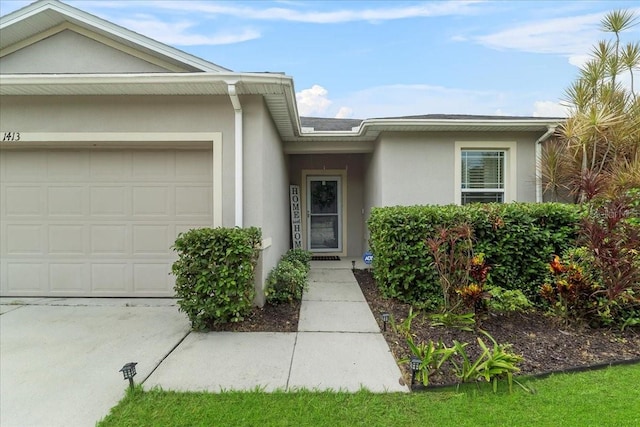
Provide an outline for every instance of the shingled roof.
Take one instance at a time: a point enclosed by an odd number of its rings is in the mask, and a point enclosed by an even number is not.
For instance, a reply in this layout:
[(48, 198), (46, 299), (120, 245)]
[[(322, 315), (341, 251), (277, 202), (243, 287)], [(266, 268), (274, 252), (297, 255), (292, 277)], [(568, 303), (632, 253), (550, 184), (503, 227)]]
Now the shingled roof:
[(316, 131), (350, 131), (355, 127), (359, 127), (363, 120), (357, 119), (326, 118), (312, 117), (300, 117), (301, 125), (304, 128), (312, 128)]

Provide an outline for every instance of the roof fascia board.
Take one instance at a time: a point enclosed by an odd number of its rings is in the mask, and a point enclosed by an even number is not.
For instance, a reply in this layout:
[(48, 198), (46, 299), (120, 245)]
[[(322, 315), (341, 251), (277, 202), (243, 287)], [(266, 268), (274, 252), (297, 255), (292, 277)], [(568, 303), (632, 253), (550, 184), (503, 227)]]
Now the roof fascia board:
[(200, 70), (212, 72), (228, 72), (229, 70), (149, 38), (70, 6), (55, 0), (46, 0), (38, 2), (16, 11), (4, 17), (0, 24), (0, 30), (45, 10), (52, 10), (62, 14), (65, 18), (80, 26), (85, 25), (92, 29), (112, 35), (116, 38), (120, 38), (141, 46)]
[(497, 118), (495, 119), (366, 119), (361, 124), (361, 128), (366, 127), (386, 127), (395, 125), (414, 126), (423, 126), (426, 124), (434, 126), (442, 126), (444, 127), (465, 125), (470, 126), (493, 126), (498, 125), (512, 127), (519, 127), (529, 125), (538, 125), (545, 128), (550, 125), (559, 123), (559, 120), (541, 119), (503, 119)]
[(293, 82), (291, 76), (259, 73), (247, 73), (217, 72), (215, 73), (138, 73), (116, 74), (6, 74), (0, 75), (1, 85), (40, 85), (44, 84), (59, 85), (87, 84), (134, 83), (144, 84), (149, 83), (155, 84), (186, 83), (210, 83), (221, 82), (225, 83), (230, 80), (236, 80), (240, 85), (244, 83), (251, 84), (274, 84), (291, 87)]
[(112, 39), (75, 24), (68, 21), (35, 35), (27, 39), (23, 40), (0, 51), (0, 58), (66, 30), (70, 30), (129, 55), (133, 56), (150, 63), (174, 72), (188, 72), (189, 70), (177, 66), (162, 59), (124, 45)]

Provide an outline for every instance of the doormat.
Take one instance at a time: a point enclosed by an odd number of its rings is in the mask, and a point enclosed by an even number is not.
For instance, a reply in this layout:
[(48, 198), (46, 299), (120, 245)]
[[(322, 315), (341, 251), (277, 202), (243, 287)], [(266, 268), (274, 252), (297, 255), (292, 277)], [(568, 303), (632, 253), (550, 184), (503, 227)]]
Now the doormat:
[(315, 255), (313, 256), (312, 257), (312, 261), (340, 261), (340, 257), (338, 256), (323, 256)]

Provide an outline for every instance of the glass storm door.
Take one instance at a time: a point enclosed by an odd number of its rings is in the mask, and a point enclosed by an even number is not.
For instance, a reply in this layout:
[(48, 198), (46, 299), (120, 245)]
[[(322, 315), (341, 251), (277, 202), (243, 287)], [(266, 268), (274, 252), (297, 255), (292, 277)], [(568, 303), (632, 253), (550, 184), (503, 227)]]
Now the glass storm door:
[(341, 189), (341, 177), (337, 176), (309, 176), (307, 179), (307, 229), (308, 247), (311, 252), (342, 252), (342, 246)]

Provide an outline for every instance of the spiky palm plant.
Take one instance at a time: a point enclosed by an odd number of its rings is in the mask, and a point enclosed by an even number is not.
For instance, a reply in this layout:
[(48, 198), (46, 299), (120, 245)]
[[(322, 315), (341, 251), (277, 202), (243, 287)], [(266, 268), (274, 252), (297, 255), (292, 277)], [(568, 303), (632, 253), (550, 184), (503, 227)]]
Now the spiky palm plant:
[[(639, 22), (634, 12), (620, 10), (609, 12), (600, 23), (602, 31), (613, 33), (614, 41), (599, 41), (592, 50), (590, 60), (582, 67), (579, 77), (565, 92), (565, 103), (570, 106), (571, 115), (559, 129), (554, 138), (545, 145), (541, 162), (545, 191), (556, 200), (562, 194), (571, 195), (574, 202), (585, 202), (600, 194), (611, 195), (640, 185), (637, 178), (640, 174), (640, 101), (636, 96), (634, 85), (634, 73), (640, 69), (640, 44), (636, 41), (622, 45), (619, 35)], [(629, 74), (630, 84), (626, 85), (620, 81), (625, 72)]]

